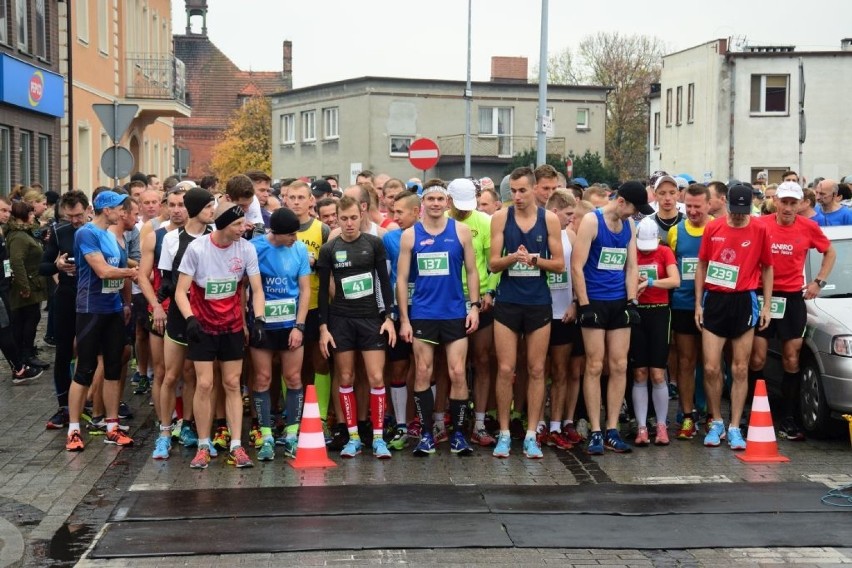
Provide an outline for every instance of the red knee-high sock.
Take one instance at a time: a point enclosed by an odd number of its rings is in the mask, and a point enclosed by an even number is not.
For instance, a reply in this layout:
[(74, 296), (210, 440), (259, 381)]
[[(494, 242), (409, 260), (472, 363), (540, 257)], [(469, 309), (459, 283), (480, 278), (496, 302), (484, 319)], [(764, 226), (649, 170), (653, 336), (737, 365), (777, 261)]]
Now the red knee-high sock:
[(371, 388), (370, 406), (373, 431), (374, 437), (383, 435), (383, 431), (386, 408), (386, 394), (384, 386), (379, 388)]
[(350, 437), (353, 435), (357, 436), (357, 413), (355, 396), (353, 391), (353, 387), (349, 386), (350, 387), (339, 386), (339, 398), (345, 421)]

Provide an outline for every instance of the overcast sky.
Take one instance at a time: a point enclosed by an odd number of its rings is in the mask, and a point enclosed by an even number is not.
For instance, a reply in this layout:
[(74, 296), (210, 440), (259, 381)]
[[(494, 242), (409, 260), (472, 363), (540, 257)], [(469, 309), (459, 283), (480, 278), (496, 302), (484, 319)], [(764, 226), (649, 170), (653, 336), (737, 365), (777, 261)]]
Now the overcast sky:
[[(467, 0), (360, 0), (208, 0), (208, 34), (213, 42), (243, 70), (276, 71), (282, 67), (282, 40), (289, 39), (293, 44), (293, 84), (296, 88), (362, 76), (376, 76), (466, 80)], [(852, 0), (717, 0), (713, 2), (694, 0), (655, 0), (646, 3), (633, 0), (578, 1), (574, 0), (549, 0), (549, 54), (570, 47), (574, 49), (584, 37), (602, 30), (658, 36), (673, 52), (721, 37), (745, 37), (751, 45), (795, 45), (799, 51), (838, 49), (842, 38), (852, 36)], [(472, 80), (488, 81), (491, 56), (528, 56), (530, 69), (538, 63), (540, 50), (541, 0), (472, 0)], [(186, 23), (184, 0), (173, 0), (173, 33), (184, 34)]]

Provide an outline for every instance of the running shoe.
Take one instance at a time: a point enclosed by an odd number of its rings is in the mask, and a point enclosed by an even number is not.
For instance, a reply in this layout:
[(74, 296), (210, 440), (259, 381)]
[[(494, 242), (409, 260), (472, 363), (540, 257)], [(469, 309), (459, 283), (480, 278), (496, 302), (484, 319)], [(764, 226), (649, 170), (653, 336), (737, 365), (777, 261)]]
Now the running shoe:
[(374, 437), (372, 445), (373, 455), (378, 459), (390, 459), (392, 455), (386, 443), (383, 438), (379, 437)]
[(428, 432), (424, 432), (420, 438), (418, 443), (413, 452), (413, 456), (423, 457), (436, 453), (436, 446), (434, 438), (432, 434)]
[(270, 461), (274, 460), (275, 455), (274, 446), (274, 441), (266, 438), (257, 453), (257, 459), (262, 462), (266, 461)]
[(737, 427), (729, 427), (728, 430), (727, 435), (729, 447), (733, 450), (746, 450), (746, 442), (742, 435), (741, 429)]
[(110, 431), (107, 432), (104, 439), (104, 443), (115, 445), (120, 447), (131, 446), (133, 445), (133, 439), (128, 436), (119, 426)]
[(155, 444), (155, 448), (152, 454), (152, 458), (156, 460), (167, 460), (169, 457), (169, 452), (171, 448), (171, 441), (170, 436), (158, 436)]
[(453, 433), (450, 444), (451, 452), (461, 456), (468, 456), (473, 454), (473, 450), (465, 438), (463, 432), (458, 431)]
[(725, 439), (725, 430), (723, 421), (719, 420), (717, 421), (713, 420), (709, 430), (706, 434), (704, 440), (704, 445), (708, 447), (718, 447), (723, 439)]
[(24, 360), (24, 362), (27, 366), (40, 368), (44, 370), (50, 368), (50, 363), (47, 362), (40, 359), (36, 356), (32, 356)]
[[(107, 429), (107, 422), (104, 416), (103, 416), (93, 418), (87, 425), (87, 429), (90, 435), (102, 435), (106, 433)], [(124, 432), (128, 432), (130, 428), (128, 425), (119, 424), (116, 428)]]
[(413, 420), (409, 422), (407, 428), (408, 428), (407, 433), (408, 437), (415, 439), (420, 439), (422, 431), (421, 423), (418, 418), (414, 418)]
[(523, 445), (523, 452), (525, 456), (529, 459), (543, 459), (543, 454), (537, 440), (534, 438), (525, 438)]
[(141, 379), (141, 375), (138, 371), (138, 370), (133, 373), (133, 374), (130, 381), (131, 385), (135, 388), (139, 383)]
[(55, 430), (64, 428), (68, 426), (69, 419), (68, 410), (67, 408), (59, 408), (59, 410), (48, 420), (46, 425), (46, 429), (51, 430)]
[(85, 401), (83, 410), (80, 415), (81, 421), (91, 422), (93, 418), (93, 414), (92, 405), (91, 401)]
[(546, 445), (550, 447), (554, 447), (558, 449), (565, 450), (569, 450), (573, 448), (574, 444), (561, 432), (550, 432), (547, 437), (546, 441)]
[(679, 396), (679, 391), (677, 386), (675, 383), (669, 382), (668, 385), (669, 400), (674, 400), (678, 398)]
[(660, 446), (666, 446), (670, 443), (668, 434), (667, 425), (659, 422), (656, 426), (656, 430), (655, 445)]
[(349, 439), (349, 434), (345, 424), (337, 424), (332, 427), (332, 440), (327, 445), (328, 451), (341, 451)]
[(199, 447), (194, 458), (193, 459), (190, 464), (190, 468), (195, 469), (205, 469), (208, 467), (211, 457), (210, 446), (204, 444)]
[(546, 425), (540, 424), (536, 430), (536, 440), (540, 448), (545, 445), (549, 436), (549, 433), (547, 429)]
[(211, 444), (219, 450), (224, 451), (228, 450), (230, 445), (231, 437), (230, 432), (228, 428), (224, 426), (221, 426), (217, 428)]
[(373, 436), (372, 423), (368, 420), (363, 421), (358, 421), (357, 428), (358, 434), (363, 443), (367, 444), (371, 444)]
[(120, 401), (118, 411), (118, 415), (120, 419), (128, 419), (128, 420), (133, 418), (133, 414), (128, 404), (124, 401)]
[(638, 428), (638, 431), (634, 441), (634, 445), (638, 447), (642, 447), (650, 445), (649, 435), (648, 428), (643, 426)]
[(253, 463), (244, 449), (241, 445), (232, 449), (229, 453), (226, 462), (229, 465), (233, 465), (238, 468), (246, 468), (253, 467)]
[(54, 336), (51, 336), (45, 335), (43, 339), (44, 343), (49, 346), (54, 347), (56, 346), (56, 340)]
[(76, 452), (83, 451), (84, 447), (84, 444), (81, 438), (79, 430), (74, 430), (67, 436), (66, 445), (66, 450)]
[(183, 424), (183, 419), (174, 419), (171, 426), (171, 436), (174, 442), (180, 442), (180, 435), (182, 430)]
[(190, 422), (184, 421), (180, 428), (179, 443), (188, 448), (198, 446), (198, 436)]
[(349, 441), (344, 446), (340, 453), (341, 457), (348, 458), (352, 458), (358, 455), (362, 452), (362, 448), (363, 444), (359, 438), (354, 438), (350, 437)]
[(150, 381), (148, 377), (142, 374), (138, 383), (132, 392), (136, 395), (143, 395), (148, 393), (150, 389)]
[(39, 367), (35, 367), (27, 365), (22, 365), (21, 369), (13, 373), (12, 378), (12, 382), (13, 386), (20, 386), (32, 382), (43, 374), (43, 369)]
[(604, 444), (607, 449), (617, 453), (629, 453), (633, 450), (628, 444), (621, 439), (617, 429), (608, 429), (604, 438)]
[(599, 431), (594, 431), (596, 432), (591, 432), (586, 450), (586, 453), (590, 455), (602, 455), (605, 453), (602, 433)]
[(264, 437), (260, 429), (259, 425), (256, 421), (252, 421), (252, 422), (249, 434), (249, 438), (253, 447), (259, 448), (263, 445), (264, 441)]
[(510, 456), (511, 440), (511, 435), (500, 434), (497, 439), (495, 448), (492, 453), (493, 456), (499, 458), (507, 458)]
[(564, 438), (574, 446), (578, 445), (585, 441), (585, 439), (578, 431), (573, 424), (562, 427), (562, 434)]
[(515, 417), (510, 420), (510, 435), (512, 439), (523, 439), (526, 434), (526, 429), (521, 418)]
[(285, 437), (282, 445), (284, 449), (284, 454), (286, 457), (295, 458), (296, 456), (298, 444), (298, 439), (295, 437)]
[(690, 416), (685, 416), (678, 431), (676, 435), (677, 439), (682, 440), (690, 440), (697, 434), (697, 430), (695, 424), (693, 420)]
[(484, 447), (490, 447), (496, 445), (496, 440), (489, 432), (486, 428), (481, 428), (474, 431), (471, 435), (471, 441), (474, 443)]
[(436, 425), (435, 425), (433, 429), (433, 436), (435, 445), (436, 445), (449, 441), (449, 435), (448, 431), (446, 427), (442, 428)]
[(793, 417), (788, 417), (783, 420), (778, 433), (780, 438), (792, 441), (803, 441), (806, 439), (804, 434), (797, 424)]
[(407, 438), (408, 440), (407, 430), (405, 426), (398, 426), (393, 433), (392, 437), (388, 443), (388, 447), (394, 450), (400, 451), (404, 449), (407, 445)]

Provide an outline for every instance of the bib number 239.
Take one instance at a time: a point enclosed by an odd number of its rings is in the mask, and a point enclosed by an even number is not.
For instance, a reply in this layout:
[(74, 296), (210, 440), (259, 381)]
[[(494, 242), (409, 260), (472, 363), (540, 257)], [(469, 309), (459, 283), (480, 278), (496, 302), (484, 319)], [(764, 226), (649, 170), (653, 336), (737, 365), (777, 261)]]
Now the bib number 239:
[(735, 289), (738, 276), (739, 267), (713, 261), (709, 261), (706, 279), (706, 283), (713, 284), (724, 288)]

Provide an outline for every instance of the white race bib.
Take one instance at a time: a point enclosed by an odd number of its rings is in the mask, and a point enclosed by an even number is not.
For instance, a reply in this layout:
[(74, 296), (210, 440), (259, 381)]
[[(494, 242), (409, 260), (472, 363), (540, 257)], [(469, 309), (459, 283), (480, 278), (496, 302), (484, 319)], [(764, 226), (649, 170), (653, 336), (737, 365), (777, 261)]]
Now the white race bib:
[(119, 292), (123, 288), (124, 284), (124, 278), (120, 278), (118, 279), (106, 279), (102, 280), (102, 293), (107, 294), (114, 294)]
[(296, 299), (281, 299), (279, 300), (270, 300), (265, 302), (264, 311), (265, 318), (268, 323), (279, 323), (283, 322), (294, 321), (296, 317)]
[(681, 276), (682, 280), (695, 280), (695, 276), (697, 271), (698, 261), (698, 257), (683, 257), (681, 260)]
[[(770, 302), (770, 315), (771, 319), (783, 319), (786, 309), (787, 298), (783, 297), (778, 297), (772, 296)], [(758, 296), (760, 308), (762, 310), (764, 306), (764, 296)]]
[(373, 278), (372, 273), (365, 273), (346, 277), (341, 279), (341, 285), (345, 299), (356, 299), (372, 295), (374, 290), (373, 285)]
[(706, 279), (706, 283), (708, 283), (733, 290), (736, 286), (738, 275), (739, 267), (714, 261), (709, 261)]
[(237, 291), (237, 279), (233, 278), (209, 278), (205, 285), (205, 299), (212, 300), (226, 299), (234, 295)]
[(608, 270), (619, 271), (623, 270), (626, 263), (627, 255), (627, 248), (618, 248), (602, 247), (598, 262), (597, 268), (600, 270)]

